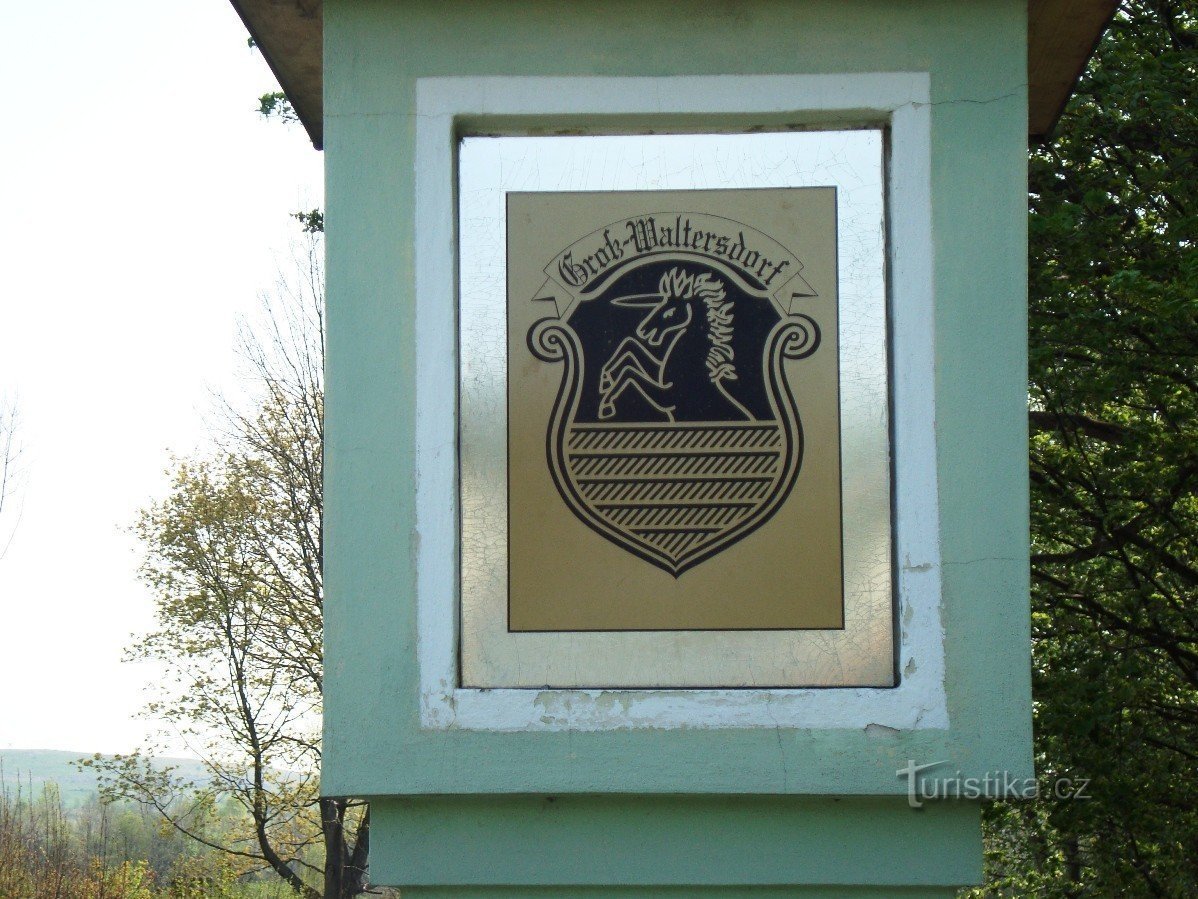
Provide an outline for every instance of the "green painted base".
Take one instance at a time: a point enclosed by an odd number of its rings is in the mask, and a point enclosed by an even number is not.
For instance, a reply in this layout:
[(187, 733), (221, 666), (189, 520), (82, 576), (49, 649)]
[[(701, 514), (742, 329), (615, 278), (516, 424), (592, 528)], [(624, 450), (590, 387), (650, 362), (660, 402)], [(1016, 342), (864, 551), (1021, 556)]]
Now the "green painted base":
[(792, 886), (770, 887), (717, 887), (583, 887), (571, 888), (551, 887), (428, 887), (403, 889), (404, 899), (519, 899), (524, 896), (533, 899), (596, 899), (610, 897), (617, 899), (721, 899), (782, 899), (786, 897), (801, 897), (805, 899), (874, 899), (878, 897), (893, 897), (897, 899), (943, 899), (957, 895), (955, 888), (899, 887), (798, 887)]
[(948, 896), (958, 887), (978, 882), (981, 875), (980, 805), (973, 802), (929, 802), (917, 811), (897, 797), (806, 798), (802, 797), (566, 796), (562, 797), (480, 796), (378, 799), (372, 803), (372, 882), (403, 887), (404, 897), (627, 896), (631, 897)]

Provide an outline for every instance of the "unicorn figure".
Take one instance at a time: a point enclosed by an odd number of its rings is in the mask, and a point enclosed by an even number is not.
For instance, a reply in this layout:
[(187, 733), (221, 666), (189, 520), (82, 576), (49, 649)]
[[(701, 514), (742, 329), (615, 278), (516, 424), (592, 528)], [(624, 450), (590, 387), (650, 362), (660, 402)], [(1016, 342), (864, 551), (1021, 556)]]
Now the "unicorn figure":
[(657, 293), (626, 296), (611, 301), (616, 306), (648, 309), (632, 336), (623, 338), (601, 370), (598, 387), (600, 395), (598, 415), (602, 421), (617, 417), (619, 402), (630, 391), (636, 392), (668, 421), (754, 421), (754, 416), (724, 388), (726, 382), (738, 379), (732, 345), (734, 303), (727, 299), (724, 284), (709, 273), (694, 274), (677, 266), (662, 274)]

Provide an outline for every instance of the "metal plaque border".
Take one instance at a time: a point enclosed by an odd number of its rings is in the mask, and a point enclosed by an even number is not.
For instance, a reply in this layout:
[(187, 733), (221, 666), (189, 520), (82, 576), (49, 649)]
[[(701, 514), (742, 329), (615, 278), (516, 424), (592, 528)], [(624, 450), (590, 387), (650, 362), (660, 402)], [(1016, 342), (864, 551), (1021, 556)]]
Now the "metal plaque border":
[[(417, 384), (417, 614), (422, 726), (504, 730), (652, 727), (862, 727), (872, 723), (901, 728), (947, 728), (940, 601), (939, 515), (935, 466), (932, 323), (929, 78), (925, 72), (825, 76), (739, 76), (659, 78), (419, 78), (417, 96)], [(585, 132), (685, 129), (671, 123), (688, 117), (710, 128), (737, 131), (764, 125), (835, 127), (884, 123), (891, 134), (887, 199), (890, 218), (888, 269), (891, 297), (894, 513), (900, 683), (894, 688), (664, 689), (474, 689), (461, 687), (458, 674), (456, 356), (456, 140), (462, 129), (509, 121), (518, 134), (530, 122), (548, 127), (569, 121), (577, 131), (580, 117), (593, 123)]]

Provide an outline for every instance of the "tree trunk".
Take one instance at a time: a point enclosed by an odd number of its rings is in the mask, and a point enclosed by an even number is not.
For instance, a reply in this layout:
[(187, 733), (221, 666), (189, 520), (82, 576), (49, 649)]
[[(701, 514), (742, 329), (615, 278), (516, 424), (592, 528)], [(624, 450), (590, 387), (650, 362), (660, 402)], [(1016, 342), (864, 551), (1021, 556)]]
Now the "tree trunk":
[(346, 799), (321, 798), (320, 803), (325, 850), (324, 888), (323, 899), (351, 899), (366, 890), (366, 872), (369, 844), (369, 808), (365, 811), (352, 848), (348, 845), (345, 827), (345, 816), (349, 806)]

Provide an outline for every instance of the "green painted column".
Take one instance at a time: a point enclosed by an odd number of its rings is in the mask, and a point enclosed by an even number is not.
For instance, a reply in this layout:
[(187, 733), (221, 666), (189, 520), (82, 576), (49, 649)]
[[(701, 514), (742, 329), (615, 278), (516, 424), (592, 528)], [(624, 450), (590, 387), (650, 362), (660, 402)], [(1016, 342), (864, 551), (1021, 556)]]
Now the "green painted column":
[[(326, 0), (324, 8), (328, 315), (326, 419), (326, 659), (323, 790), (372, 799), (372, 881), (402, 886), (405, 896), (938, 896), (981, 878), (980, 803), (974, 799), (908, 805), (904, 765), (941, 762), (960, 777), (1032, 778), (1028, 614), (1026, 422), (1026, 4), (1020, 0), (748, 0), (726, 3), (613, 0), (603, 2)], [(422, 538), (416, 518), (417, 243), (425, 223), (417, 219), (418, 82), (426, 79), (861, 75), (916, 72), (928, 78), (931, 244), (926, 262), (932, 287), (935, 376), (921, 387), (934, 395), (944, 703), (942, 726), (893, 727), (864, 719), (852, 726), (656, 727), (494, 730), (423, 717), (417, 589)], [(514, 124), (525, 130), (597, 128), (596, 120), (530, 117)], [(701, 127), (701, 118), (659, 119), (659, 125)], [(653, 125), (650, 116), (624, 122), (625, 127)], [(908, 624), (899, 601), (899, 640)], [(768, 127), (788, 124), (780, 112)]]

